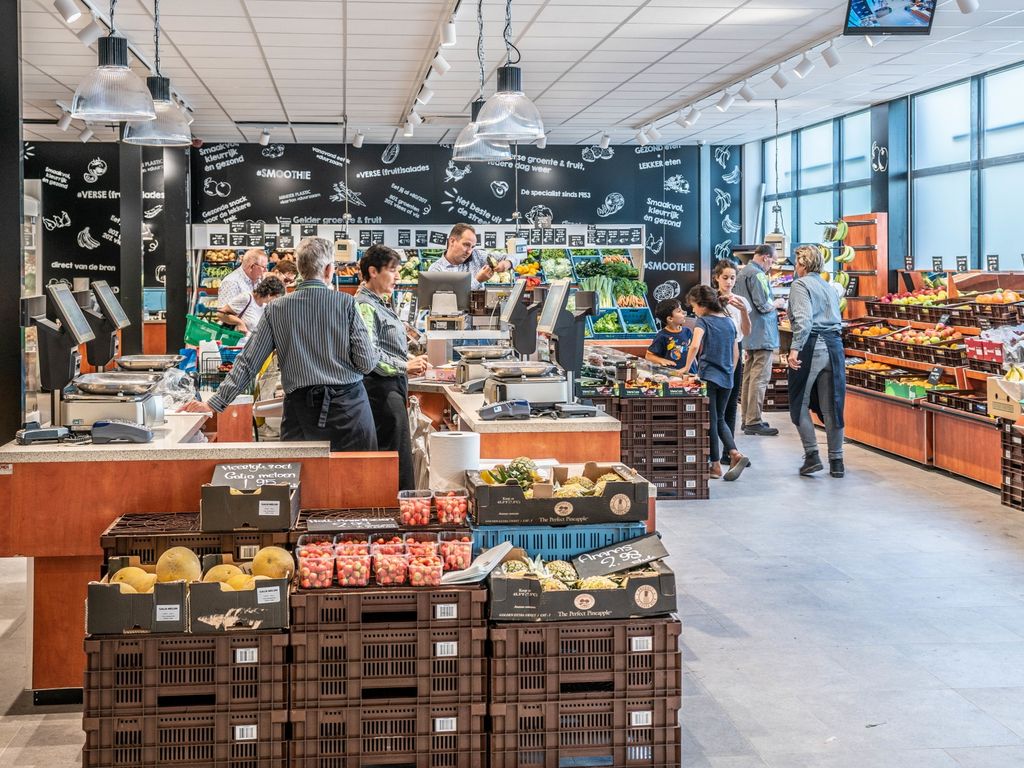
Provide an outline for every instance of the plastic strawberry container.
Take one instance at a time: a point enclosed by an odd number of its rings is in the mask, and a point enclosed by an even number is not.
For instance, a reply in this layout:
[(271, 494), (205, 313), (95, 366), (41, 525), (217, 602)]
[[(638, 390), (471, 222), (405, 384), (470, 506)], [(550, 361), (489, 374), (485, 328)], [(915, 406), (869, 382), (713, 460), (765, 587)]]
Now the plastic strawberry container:
[(407, 584), (409, 572), (409, 558), (405, 552), (375, 552), (373, 556), (373, 566), (376, 583), (381, 586), (401, 586)]
[(300, 587), (304, 589), (318, 589), (331, 587), (333, 583), (335, 559), (335, 550), (333, 537), (329, 535), (317, 534), (305, 534), (299, 537), (296, 547), (296, 554), (298, 562), (298, 582)]
[(451, 491), (435, 491), (434, 500), (438, 522), (442, 525), (464, 525), (468, 514), (469, 504), (469, 499), (467, 491)]
[(403, 526), (425, 526), (430, 524), (433, 494), (430, 490), (418, 491), (407, 490), (398, 492), (398, 500), (400, 521)]
[(445, 571), (463, 570), (469, 566), (472, 562), (473, 539), (470, 535), (458, 532), (445, 531), (440, 533), (439, 537), (438, 550)]
[(408, 583), (412, 586), (440, 586), (443, 572), (443, 564), (441, 558), (437, 556), (409, 556), (408, 561)]
[(438, 537), (437, 533), (431, 532), (415, 532), (405, 534), (403, 538), (406, 548), (407, 553), (412, 557), (438, 557)]

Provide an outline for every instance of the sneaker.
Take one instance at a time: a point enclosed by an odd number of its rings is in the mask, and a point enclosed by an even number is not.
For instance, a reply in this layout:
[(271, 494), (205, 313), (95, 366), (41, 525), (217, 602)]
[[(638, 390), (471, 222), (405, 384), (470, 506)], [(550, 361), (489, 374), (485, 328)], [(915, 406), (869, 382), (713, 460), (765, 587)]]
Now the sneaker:
[(739, 478), (740, 475), (749, 464), (749, 459), (744, 456), (738, 456), (732, 463), (729, 469), (724, 475), (724, 481), (733, 481)]
[(823, 469), (818, 451), (811, 451), (805, 455), (803, 464), (798, 471), (801, 476), (808, 476)]
[(829, 459), (830, 471), (830, 475), (835, 478), (842, 478), (845, 474), (844, 459)]
[(775, 428), (759, 423), (754, 425), (745, 425), (743, 428), (743, 435), (775, 436), (779, 434), (779, 430)]

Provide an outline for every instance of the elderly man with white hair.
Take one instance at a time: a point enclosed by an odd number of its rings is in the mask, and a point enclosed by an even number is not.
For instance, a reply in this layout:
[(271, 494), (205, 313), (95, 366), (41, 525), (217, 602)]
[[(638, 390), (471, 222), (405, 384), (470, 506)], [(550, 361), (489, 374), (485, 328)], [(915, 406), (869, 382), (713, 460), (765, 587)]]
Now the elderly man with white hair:
[(257, 329), (235, 362), (231, 372), (207, 405), (194, 400), (185, 409), (194, 412), (223, 411), (242, 390), (247, 389), (269, 355), (276, 349), (285, 395), (281, 440), (330, 441), (332, 451), (373, 451), (377, 449), (375, 426), (362, 377), (374, 370), (380, 360), (380, 352), (373, 344), (352, 296), (333, 289), (334, 246), (322, 238), (309, 237), (301, 241), (297, 249), (297, 265), (301, 279), (294, 292), (268, 305)]
[(266, 252), (261, 248), (254, 248), (245, 252), (242, 258), (240, 266), (234, 270), (223, 279), (218, 289), (218, 298), (219, 306), (224, 306), (240, 295), (250, 296), (257, 285), (267, 272), (268, 260)]

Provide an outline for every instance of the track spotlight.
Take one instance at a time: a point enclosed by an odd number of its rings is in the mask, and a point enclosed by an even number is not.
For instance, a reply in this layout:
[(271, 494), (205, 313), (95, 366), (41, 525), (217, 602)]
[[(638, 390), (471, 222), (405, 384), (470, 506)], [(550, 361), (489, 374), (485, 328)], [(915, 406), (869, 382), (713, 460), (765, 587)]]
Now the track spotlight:
[(829, 68), (833, 68), (837, 66), (841, 63), (841, 57), (833, 42), (822, 51), (822, 57)]
[(780, 89), (785, 89), (789, 83), (789, 79), (783, 71), (780, 64), (775, 73), (772, 74), (771, 79)]
[(979, 9), (979, 4), (978, 0), (957, 0), (957, 4), (962, 14), (969, 14), (974, 12)]
[(424, 83), (416, 97), (416, 101), (424, 105), (428, 104), (433, 97), (435, 92)]
[(78, 136), (79, 140), (83, 143), (87, 143), (93, 138), (94, 134), (93, 130), (87, 125)]
[(650, 144), (650, 139), (642, 128), (635, 136), (636, 140), (640, 146), (645, 146)]
[(733, 104), (735, 100), (735, 96), (727, 91), (725, 91), (719, 101), (715, 105), (716, 109), (723, 113), (728, 111), (728, 110)]
[(746, 80), (737, 93), (748, 103), (756, 99), (756, 93)]
[(691, 107), (690, 111), (687, 116), (684, 122), (684, 127), (688, 128), (692, 128), (701, 117), (702, 113), (697, 107)]
[(64, 111), (59, 119), (55, 125), (62, 131), (67, 131), (72, 121), (71, 113)]
[(645, 133), (648, 138), (653, 142), (659, 142), (662, 138), (662, 133), (652, 124), (645, 129)]
[(815, 66), (813, 62), (808, 57), (807, 53), (804, 53), (800, 61), (793, 71), (796, 74), (798, 78), (803, 79), (812, 72)]
[(454, 20), (449, 20), (442, 28), (441, 47), (451, 47), (456, 45), (456, 25)]
[(357, 132), (354, 138), (352, 143), (355, 148), (362, 148), (365, 138), (364, 134), (361, 132)]
[(608, 133), (604, 133), (600, 140), (599, 145), (602, 150), (608, 148), (610, 144), (610, 136)]
[(261, 133), (258, 141), (261, 146), (268, 146), (270, 142), (271, 132), (269, 128), (264, 128)]
[(405, 123), (403, 132), (403, 136), (408, 138), (414, 136), (414, 126), (411, 120)]
[(70, 24), (79, 19), (82, 15), (80, 10), (73, 0), (55, 0), (54, 5), (56, 9), (65, 22), (65, 23)]
[(76, 33), (77, 38), (87, 47), (92, 45), (98, 41), (105, 33), (104, 29), (94, 18), (92, 21)]
[(445, 75), (451, 68), (450, 63), (438, 52), (431, 63), (432, 70), (439, 76)]
[(423, 124), (423, 119), (414, 109), (409, 115), (409, 122), (417, 126)]
[(541, 138), (536, 141), (536, 147), (540, 149), (545, 149), (547, 144), (547, 136), (544, 134)]

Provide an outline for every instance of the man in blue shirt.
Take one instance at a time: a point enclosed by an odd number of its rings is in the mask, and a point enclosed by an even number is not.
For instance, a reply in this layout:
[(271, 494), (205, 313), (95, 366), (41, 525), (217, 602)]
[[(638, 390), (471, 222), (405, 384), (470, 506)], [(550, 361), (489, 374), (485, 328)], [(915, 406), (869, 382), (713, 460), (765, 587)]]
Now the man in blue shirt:
[(763, 421), (762, 409), (767, 387), (771, 377), (772, 362), (779, 345), (779, 333), (777, 309), (784, 305), (784, 299), (773, 300), (771, 288), (767, 276), (775, 257), (774, 246), (765, 244), (757, 247), (751, 260), (739, 273), (734, 292), (748, 300), (753, 310), (750, 314), (750, 333), (744, 337), (742, 344), (745, 355), (742, 382), (742, 414), (744, 435), (776, 436), (779, 431)]
[(432, 272), (470, 272), (472, 276), (471, 289), (476, 290), (482, 289), (484, 283), (491, 279), (495, 273), (511, 270), (517, 265), (518, 260), (506, 255), (492, 267), (488, 261), (486, 251), (477, 247), (477, 239), (475, 231), (470, 224), (460, 223), (454, 226), (449, 236), (445, 253), (426, 270)]

